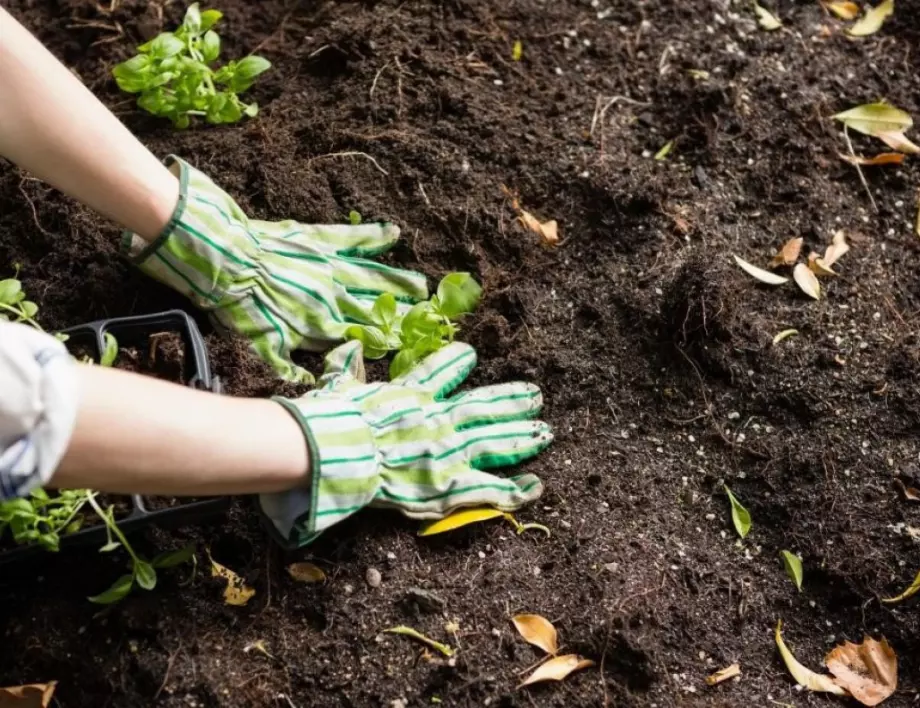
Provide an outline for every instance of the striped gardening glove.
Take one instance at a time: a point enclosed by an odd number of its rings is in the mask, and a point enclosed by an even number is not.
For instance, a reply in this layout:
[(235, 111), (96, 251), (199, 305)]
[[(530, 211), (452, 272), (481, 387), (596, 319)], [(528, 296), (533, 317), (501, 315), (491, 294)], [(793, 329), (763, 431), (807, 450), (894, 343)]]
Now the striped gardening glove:
[(453, 343), (426, 358), (412, 370), (388, 383), (364, 384), (362, 344), (352, 340), (328, 354), (321, 387), (296, 400), (277, 399), (301, 425), (309, 448), (311, 469), (310, 486), (288, 492), (260, 495), (260, 506), (280, 541), (291, 546), (305, 545), (334, 524), (368, 506), (398, 510), (411, 519), (439, 519), (459, 508), (488, 505), (509, 512), (537, 499), (542, 493), (542, 482), (531, 473), (502, 478), (483, 470), (514, 465), (537, 455), (554, 439), (547, 423), (533, 420), (543, 407), (540, 389), (528, 383), (512, 383), (479, 388), (447, 398), (466, 378), (476, 364), (476, 352), (467, 344)]
[(323, 352), (344, 339), (345, 330), (352, 324), (372, 324), (372, 303), (383, 292), (395, 295), (400, 315), (429, 295), (424, 275), (383, 265), (364, 258), (385, 252), (398, 240), (399, 228), (391, 224), (309, 226), (291, 220), (274, 222), (251, 220), (232, 199), (208, 177), (180, 159), (172, 156), (167, 162), (181, 181), (180, 201), (171, 220), (158, 239), (150, 245), (131, 231), (124, 235), (123, 250), (141, 270), (190, 298), (199, 307), (209, 312), (218, 327), (246, 336), (255, 352), (287, 380), (312, 381), (312, 375), (291, 361), (291, 352), (297, 348)]

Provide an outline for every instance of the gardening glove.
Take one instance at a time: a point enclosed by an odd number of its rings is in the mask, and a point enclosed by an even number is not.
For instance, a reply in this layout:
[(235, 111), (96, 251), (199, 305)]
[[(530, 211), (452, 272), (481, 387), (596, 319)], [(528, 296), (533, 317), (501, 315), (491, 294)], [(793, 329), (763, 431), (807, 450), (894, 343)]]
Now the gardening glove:
[(442, 519), (458, 508), (487, 505), (509, 512), (540, 497), (543, 485), (534, 474), (521, 474), (505, 479), (482, 470), (517, 464), (538, 454), (554, 439), (547, 423), (532, 420), (542, 409), (542, 394), (534, 384), (510, 383), (479, 388), (448, 398), (449, 394), (464, 381), (476, 363), (476, 352), (468, 344), (454, 343), (429, 356), (409, 372), (387, 383), (364, 384), (362, 344), (352, 340), (328, 354), (320, 388), (296, 400), (277, 399), (301, 425), (309, 450), (312, 472), (309, 487), (259, 497), (260, 507), (281, 542), (296, 547), (310, 542), (325, 530), (367, 506), (394, 509), (413, 519)]
[(387, 266), (362, 258), (386, 252), (398, 239), (399, 228), (391, 224), (309, 226), (291, 220), (272, 222), (249, 219), (233, 199), (204, 174), (175, 156), (166, 161), (181, 183), (180, 199), (172, 218), (158, 239), (150, 245), (133, 232), (125, 232), (123, 250), (141, 270), (190, 298), (199, 307), (209, 312), (218, 327), (246, 336), (255, 352), (273, 367), (284, 380), (311, 381), (313, 376), (290, 360), (293, 349), (325, 351), (344, 339), (346, 329), (353, 324), (372, 324), (371, 310), (374, 300), (385, 291), (397, 297), (399, 314), (403, 314), (416, 302), (429, 297), (424, 275)]

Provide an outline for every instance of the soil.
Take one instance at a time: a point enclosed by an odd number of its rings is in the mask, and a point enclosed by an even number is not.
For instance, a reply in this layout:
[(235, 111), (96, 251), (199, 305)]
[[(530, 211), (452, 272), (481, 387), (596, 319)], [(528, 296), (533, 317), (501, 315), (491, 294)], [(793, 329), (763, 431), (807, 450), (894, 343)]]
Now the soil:
[[(845, 701), (798, 691), (777, 655), (771, 635), (778, 619), (800, 661), (816, 669), (838, 641), (885, 636), (899, 655), (899, 690), (885, 705), (911, 706), (920, 692), (920, 618), (915, 600), (890, 606), (879, 602), (905, 588), (920, 568), (920, 506), (901, 497), (892, 481), (920, 479), (920, 346), (916, 219), (917, 161), (865, 170), (874, 210), (855, 170), (837, 157), (847, 147), (833, 113), (881, 98), (920, 116), (920, 16), (901, 4), (878, 34), (855, 42), (817, 2), (765, 1), (787, 27), (769, 34), (756, 26), (749, 4), (727, 0), (572, 0), (316, 2), (224, 0), (222, 33), (227, 57), (257, 50), (275, 64), (251, 94), (261, 105), (259, 118), (230, 127), (197, 126), (181, 134), (136, 110), (108, 76), (139, 42), (180, 21), (180, 3), (13, 0), (6, 4), (160, 155), (179, 154), (211, 174), (256, 218), (345, 223), (350, 210), (401, 224), (405, 239), (385, 260), (439, 277), (451, 270), (470, 270), (484, 283), (484, 302), (461, 333), (481, 354), (473, 385), (527, 378), (542, 385), (557, 442), (527, 468), (545, 481), (545, 496), (518, 518), (547, 524), (554, 536), (518, 535), (500, 520), (428, 540), (416, 537), (416, 525), (391, 514), (363, 512), (302, 551), (284, 554), (267, 539), (248, 499), (218, 523), (146, 535), (138, 545), (165, 550), (195, 540), (257, 591), (246, 607), (225, 606), (203, 553), (194, 579), (184, 569), (160, 573), (159, 586), (104, 611), (83, 601), (123, 571), (123, 557), (85, 551), (5, 570), (0, 580), (3, 621), (0, 685), (56, 679), (62, 708), (118, 706), (650, 706), (826, 705)], [(8, 166), (0, 171), (0, 263), (16, 263), (47, 327), (189, 305), (131, 269), (116, 255), (117, 228)], [(761, 286), (732, 264), (732, 253), (763, 266), (789, 237), (804, 236), (806, 250), (822, 250), (840, 228), (854, 245), (815, 302), (793, 286)], [(556, 623), (565, 647), (599, 663), (561, 683), (516, 691), (522, 672), (540, 657), (511, 630), (509, 615), (535, 611)], [(209, 347), (229, 394), (257, 396), (286, 392), (241, 345), (208, 335)], [(500, 185), (518, 191), (525, 209), (559, 222), (562, 246), (546, 251), (515, 220)], [(406, 638), (380, 632), (404, 624), (460, 648), (454, 662), (433, 655)], [(285, 573), (286, 564), (304, 558), (325, 568), (326, 584), (300, 585)], [(724, 483), (752, 513), (753, 529), (742, 543), (734, 533)], [(802, 555), (805, 586), (797, 593), (777, 556), (784, 548)], [(705, 675), (740, 661), (741, 679), (708, 688)], [(870, 156), (883, 147), (854, 134), (855, 150)], [(444, 604), (417, 603), (413, 588), (433, 592)], [(671, 139), (675, 147), (663, 161), (651, 157)], [(365, 582), (369, 567), (382, 573), (379, 588)], [(799, 333), (773, 345), (773, 336), (788, 328)]]

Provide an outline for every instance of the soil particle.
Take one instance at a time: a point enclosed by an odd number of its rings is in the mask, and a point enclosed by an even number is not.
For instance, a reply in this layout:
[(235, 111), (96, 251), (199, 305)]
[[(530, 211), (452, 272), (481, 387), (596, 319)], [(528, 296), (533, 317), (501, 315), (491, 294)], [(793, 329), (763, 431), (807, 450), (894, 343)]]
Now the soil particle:
[(371, 567), (366, 570), (365, 577), (366, 583), (372, 588), (379, 588), (382, 583), (382, 574), (378, 569)]

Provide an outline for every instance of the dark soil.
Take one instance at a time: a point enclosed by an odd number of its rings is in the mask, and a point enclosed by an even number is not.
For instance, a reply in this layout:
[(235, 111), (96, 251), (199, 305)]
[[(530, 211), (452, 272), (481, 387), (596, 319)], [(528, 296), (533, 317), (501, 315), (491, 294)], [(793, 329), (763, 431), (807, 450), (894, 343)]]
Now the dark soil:
[[(223, 606), (219, 581), (181, 571), (162, 573), (158, 587), (101, 613), (83, 600), (122, 573), (122, 558), (85, 551), (2, 572), (0, 685), (56, 679), (62, 708), (118, 706), (651, 706), (826, 705), (846, 702), (797, 691), (776, 653), (771, 634), (779, 618), (799, 659), (815, 669), (838, 640), (885, 635), (899, 655), (900, 691), (885, 705), (912, 706), (920, 691), (920, 618), (915, 601), (883, 606), (920, 571), (920, 508), (898, 496), (894, 475), (917, 480), (920, 422), (918, 240), (912, 231), (920, 173), (916, 163), (865, 170), (879, 209), (874, 212), (854, 170), (836, 156), (847, 148), (831, 114), (881, 97), (920, 116), (920, 15), (903, 2), (878, 35), (853, 42), (816, 2), (771, 2), (788, 29), (768, 34), (755, 25), (749, 4), (724, 0), (301, 2), (224, 0), (223, 36), (229, 57), (257, 49), (276, 65), (252, 93), (263, 107), (258, 119), (222, 129), (200, 126), (181, 134), (135, 110), (107, 73), (138, 42), (179, 21), (182, 4), (120, 0), (111, 14), (90, 0), (13, 0), (7, 4), (160, 155), (180, 154), (211, 174), (256, 217), (344, 223), (350, 210), (403, 225), (406, 240), (386, 259), (438, 277), (451, 270), (471, 270), (484, 283), (485, 301), (462, 333), (481, 352), (475, 385), (524, 378), (542, 385), (557, 443), (527, 468), (545, 479), (546, 495), (519, 517), (551, 526), (551, 540), (494, 522), (430, 540), (416, 537), (416, 525), (387, 513), (363, 513), (301, 552), (285, 555), (270, 544), (248, 499), (239, 501), (223, 523), (142, 537), (139, 545), (167, 550), (196, 539), (257, 591), (246, 608)], [(189, 305), (132, 270), (116, 256), (117, 228), (8, 166), (0, 172), (0, 263), (17, 263), (48, 327)], [(840, 228), (854, 245), (816, 303), (793, 287), (762, 287), (732, 265), (732, 253), (763, 265), (786, 239), (803, 235), (807, 250), (822, 250)], [(517, 612), (537, 612), (556, 622), (566, 647), (599, 663), (563, 683), (516, 691), (521, 672), (539, 657), (513, 634), (508, 617)], [(208, 337), (217, 372), (231, 393), (261, 396), (284, 390), (241, 346)], [(547, 252), (515, 221), (500, 185), (519, 191), (524, 207), (560, 223), (563, 246)], [(461, 648), (450, 663), (381, 630), (403, 623)], [(299, 585), (286, 575), (285, 564), (310, 557), (329, 574), (325, 585)], [(752, 512), (753, 530), (742, 544), (732, 529), (724, 482)], [(777, 554), (785, 548), (801, 554), (806, 574), (801, 595), (786, 577)], [(741, 680), (707, 688), (704, 676), (737, 660)], [(412, 587), (436, 593), (444, 606), (418, 605)], [(650, 157), (670, 139), (676, 146), (664, 162)], [(873, 155), (881, 146), (859, 137), (856, 150)], [(382, 572), (380, 588), (364, 582), (369, 566)], [(791, 327), (799, 333), (773, 346), (773, 335)], [(522, 41), (523, 59), (510, 59), (514, 40)], [(260, 639), (271, 656), (245, 648)]]

